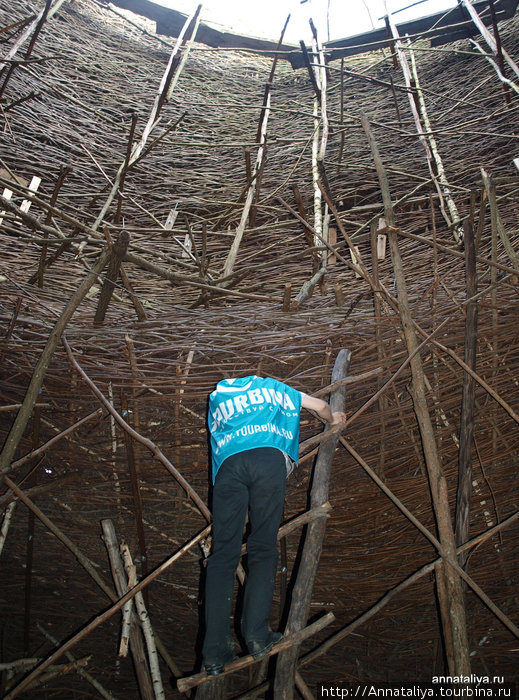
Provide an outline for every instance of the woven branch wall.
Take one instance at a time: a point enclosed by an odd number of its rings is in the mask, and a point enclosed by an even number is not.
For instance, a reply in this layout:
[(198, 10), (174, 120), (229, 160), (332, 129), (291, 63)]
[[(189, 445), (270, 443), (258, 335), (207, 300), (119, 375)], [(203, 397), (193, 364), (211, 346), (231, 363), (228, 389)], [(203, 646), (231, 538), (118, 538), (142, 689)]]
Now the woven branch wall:
[[(246, 52), (214, 51), (195, 43), (142, 159), (127, 172), (122, 193), (96, 231), (91, 230), (127, 153), (133, 115), (140, 138), (172, 49), (148, 21), (128, 13), (131, 22), (94, 0), (67, 2), (42, 28), (30, 57), (14, 65), (2, 95), (1, 183), (18, 207), (29, 197), (26, 187), (35, 175), (42, 180), (26, 218), (5, 210), (0, 227), (0, 430), (6, 437), (55, 322), (102, 248), (123, 229), (130, 234), (129, 252), (150, 265), (129, 258), (122, 265), (147, 318), (139, 321), (131, 296), (119, 277), (103, 323), (93, 323), (103, 278), (90, 289), (64, 331), (76, 361), (101, 392), (139, 433), (155, 443), (205, 501), (208, 497), (208, 462), (205, 418), (207, 394), (224, 374), (266, 373), (311, 394), (328, 386), (333, 362), (340, 348), (352, 350), (351, 376), (368, 375), (348, 385), (348, 413), (352, 417), (408, 359), (398, 314), (386, 304), (375, 307), (372, 287), (354, 272), (348, 243), (332, 215), (329, 226), (338, 232), (334, 255), (317, 240), (313, 247), (295, 210), (313, 226), (312, 154), (314, 93), (307, 73), (280, 61), (275, 72), (262, 178), (231, 279), (222, 284), (222, 270), (242, 214), (248, 182), (246, 156), (257, 157), (256, 132), (272, 60)], [(476, 536), (517, 512), (519, 505), (517, 406), (519, 362), (517, 283), (517, 228), (519, 179), (512, 162), (518, 155), (518, 95), (511, 89), (509, 103), (493, 68), (467, 40), (433, 50), (424, 40), (415, 46), (417, 69), (450, 189), (461, 217), (471, 219), (478, 244), (478, 336), (476, 373), (485, 382), (476, 386), (470, 535)], [(373, 271), (370, 225), (384, 215), (378, 180), (360, 115), (367, 114), (388, 172), (413, 318), (426, 334), (444, 326), (422, 350), (430, 411), (455, 513), (463, 369), (452, 355), (464, 359), (465, 259), (446, 222), (412, 115), (403, 79), (386, 49), (330, 65), (327, 102), (330, 131), (325, 163), (327, 181), (345, 234), (352, 239), (368, 270)], [(205, 521), (179, 484), (145, 446), (128, 441), (105, 409), (34, 457), (14, 465), (8, 474), (92, 562), (102, 579), (113, 585), (99, 521), (109, 517), (131, 551), (141, 578), (203, 528)], [(329, 498), (333, 507), (315, 589), (312, 614), (333, 610), (335, 623), (303, 646), (305, 652), (367, 610), (389, 590), (436, 556), (434, 549), (373, 482), (343, 447), (337, 449)], [(27, 656), (41, 658), (108, 606), (109, 600), (65, 547), (17, 500), (0, 558), (0, 612), (4, 663)], [(363, 625), (301, 671), (309, 687), (344, 681), (425, 681), (445, 671), (433, 575), (429, 574), (402, 592)], [(410, 511), (434, 533), (435, 524), (406, 368), (349, 427), (345, 438)], [(182, 673), (197, 669), (202, 551), (194, 548), (150, 585), (148, 604), (153, 627)], [(37, 405), (16, 452), (16, 461), (101, 407), (60, 343), (47, 370)], [(518, 533), (516, 522), (472, 550), (467, 571), (501, 610), (517, 623)], [(517, 681), (517, 641), (470, 590), (465, 596), (473, 673), (502, 675)], [(75, 659), (90, 657), (86, 670), (117, 698), (139, 697), (131, 661), (117, 656), (120, 621), (117, 613), (72, 649)], [(73, 670), (26, 691), (28, 697), (96, 697), (97, 690)], [(20, 0), (0, 1), (2, 56), (14, 46), (33, 10)], [(305, 511), (313, 461), (307, 458), (288, 482), (285, 520)], [(493, 176), (502, 234), (493, 243), (490, 210), (480, 169)], [(519, 57), (516, 18), (499, 27), (509, 55)], [(326, 271), (311, 296), (296, 304), (296, 295), (326, 257)], [(379, 282), (396, 298), (389, 250), (378, 263)], [(300, 531), (287, 537), (286, 565), (290, 576), (297, 558)], [(303, 441), (322, 429), (308, 413), (301, 424)], [(140, 494), (146, 561), (140, 541), (135, 488)], [(246, 673), (233, 680), (235, 695), (250, 687)], [(162, 665), (167, 697), (176, 697), (167, 666)], [(40, 259), (58, 253), (37, 284)], [(69, 168), (51, 211), (48, 206), (63, 169)], [(278, 588), (273, 613), (274, 626), (283, 617)], [(4, 485), (0, 498), (4, 510), (13, 498)], [(132, 447), (138, 477), (128, 470)], [(293, 188), (298, 188), (305, 211), (299, 209)]]

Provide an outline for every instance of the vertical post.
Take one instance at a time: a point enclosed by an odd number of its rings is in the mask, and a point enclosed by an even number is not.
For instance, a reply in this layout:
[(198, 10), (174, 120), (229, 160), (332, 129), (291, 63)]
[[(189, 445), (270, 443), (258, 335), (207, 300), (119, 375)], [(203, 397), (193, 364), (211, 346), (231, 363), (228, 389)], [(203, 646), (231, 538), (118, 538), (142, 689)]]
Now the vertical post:
[[(24, 653), (29, 656), (30, 644), (32, 593), (33, 570), (34, 556), (35, 516), (33, 511), (29, 510), (28, 519), (26, 550), (25, 593), (24, 632)], [(39, 444), (41, 413), (40, 407), (35, 407), (34, 413), (32, 439), (32, 448), (36, 449)], [(37, 482), (34, 470), (31, 470), (28, 481), (29, 485), (33, 485)]]
[[(301, 630), (306, 624), (310, 610), (311, 598), (319, 560), (323, 545), (326, 527), (326, 519), (319, 518), (309, 523), (295, 583), (291, 598), (291, 604), (285, 634), (292, 634)], [(330, 476), (333, 458), (339, 437), (338, 433), (320, 445), (314, 469), (313, 482), (310, 497), (310, 507), (317, 507), (327, 502)], [(300, 645), (294, 645), (279, 655), (274, 688), (274, 697), (286, 700), (293, 698), (296, 666)], [(350, 350), (341, 350), (336, 358), (331, 380), (333, 384), (347, 376), (351, 355)], [(342, 386), (332, 392), (329, 400), (332, 411), (344, 411), (347, 390)]]
[[(310, 248), (313, 248), (315, 242), (313, 236), (312, 232), (309, 227), (303, 222), (307, 220), (307, 214), (301, 193), (296, 184), (292, 188), (293, 193), (296, 200), (298, 211), (302, 221), (303, 227), (303, 232), (307, 243)], [(315, 274), (319, 267), (319, 258), (318, 253), (314, 250), (312, 250), (312, 273)]]
[[(130, 629), (130, 649), (133, 659), (140, 691), (143, 700), (154, 700), (154, 695), (145, 655), (143, 642), (140, 630), (138, 625), (132, 623)], [(113, 522), (109, 519), (101, 520), (104, 542), (108, 552), (114, 583), (119, 597), (122, 597), (127, 591), (127, 581), (121, 556), (119, 551), (119, 547)]]
[[(419, 138), (425, 150), (428, 166), (440, 199), (442, 213), (449, 226), (452, 226), (453, 232), (456, 242), (461, 242), (460, 218), (454, 201), (452, 197), (443, 164), (430, 123), (422, 91), (420, 86), (413, 53), (411, 50), (411, 61), (412, 71), (404, 51), (402, 47), (398, 30), (392, 19), (388, 17), (389, 28), (394, 39), (398, 57), (408, 92), (409, 102)], [(446, 209), (444, 205), (445, 199)]]
[(344, 58), (341, 58), (340, 81), (341, 90), (340, 103), (340, 130), (341, 138), (340, 143), (339, 154), (337, 160), (337, 174), (340, 174), (341, 165), (344, 149), (345, 138), (344, 129)]
[(291, 283), (285, 283), (285, 286), (283, 300), (283, 304), (282, 309), (285, 313), (290, 311), (291, 305)]
[(388, 38), (393, 62), (393, 66), (395, 70), (398, 68), (398, 64), (397, 57), (395, 49), (395, 44), (391, 29), (390, 21), (388, 15), (385, 15), (384, 19), (386, 27), (386, 34)]
[(130, 238), (128, 232), (123, 229), (120, 232), (115, 244), (111, 247), (109, 264), (101, 290), (94, 319), (94, 324), (100, 324), (104, 322), (107, 309), (114, 291), (116, 282), (118, 277), (122, 261), (127, 251)]
[[(456, 519), (455, 530), (457, 547), (466, 542), (469, 536), (469, 527), (470, 499), (472, 491), (472, 445), (474, 430), (475, 379), (465, 372), (464, 374), (460, 429), (458, 485), (456, 509)], [(469, 301), (466, 308), (465, 342), (464, 361), (475, 372), (476, 366), (477, 332), (477, 302)], [(476, 255), (473, 229), (467, 221), (464, 232), (466, 268), (466, 295), (469, 300), (477, 294), (476, 262)], [(469, 553), (462, 553), (459, 558), (460, 565), (464, 566)]]
[[(67, 167), (61, 166), (59, 175), (49, 202), (52, 208), (56, 203), (58, 195), (65, 180), (68, 175), (72, 171), (72, 167)], [(42, 289), (44, 282), (44, 272), (46, 268), (47, 248), (47, 243), (42, 243), (41, 252), (36, 279), (38, 286)], [(46, 215), (45, 223), (50, 224), (52, 220), (52, 214), (50, 210)]]
[[(262, 109), (260, 115), (256, 139), (258, 146), (256, 161), (249, 186), (248, 187), (246, 198), (239, 225), (236, 230), (235, 236), (224, 265), (223, 275), (227, 276), (231, 274), (234, 268), (241, 242), (254, 200), (256, 190), (258, 186), (258, 179), (262, 170), (263, 160), (265, 156), (267, 132), (267, 126), (270, 113), (271, 95), (273, 81), (278, 58), (276, 53), (269, 77), (265, 87)], [(285, 31), (291, 15), (289, 15), (282, 30), (278, 44), (278, 48), (281, 47)]]
[[(379, 224), (376, 220), (371, 223), (370, 231), (371, 239), (372, 277), (375, 285), (373, 297), (374, 312), (375, 318), (375, 336), (379, 366), (382, 367), (386, 365), (385, 358), (385, 353), (381, 327), (382, 305), (379, 294), (379, 283), (378, 262), (379, 258), (378, 241), (380, 236), (379, 232)], [(387, 398), (384, 393), (378, 399), (379, 410), (381, 418), (380, 423), (380, 437), (378, 475), (382, 477), (384, 470), (386, 434), (386, 420)], [(380, 385), (381, 387), (383, 382), (381, 378)]]
[[(456, 559), (456, 547), (449, 506), (447, 485), (440, 459), (426, 397), (425, 378), (421, 357), (418, 351), (418, 342), (410, 310), (405, 274), (398, 244), (397, 231), (388, 183), (387, 174), (379, 153), (377, 145), (366, 117), (362, 114), (362, 123), (369, 142), (380, 183), (388, 231), (389, 242), (397, 290), (397, 303), (409, 356), (412, 379), (410, 390), (420, 434), (440, 542), (447, 555)], [(459, 574), (444, 561), (443, 566), (445, 577), (446, 600), (439, 602), (442, 606), (442, 615), (448, 616), (451, 629), (443, 631), (452, 636), (453, 660), (454, 668), (449, 669), (451, 675), (470, 675), (470, 666), (462, 583)]]
[[(505, 64), (501, 40), (498, 28), (497, 18), (495, 10), (494, 2), (493, 0), (489, 0), (489, 5), (496, 48), (497, 60), (499, 68), (503, 76), (505, 76)], [(505, 98), (505, 101), (509, 107), (511, 103), (510, 87), (505, 83), (503, 83), (503, 90)]]
[[(137, 459), (135, 454), (133, 440), (128, 433), (124, 430), (124, 440), (131, 482), (132, 494), (135, 510), (135, 518), (139, 544), (141, 567), (141, 578), (145, 578), (148, 572), (147, 559), (147, 551), (145, 534), (143, 520), (143, 512), (139, 481), (139, 472)], [(128, 397), (123, 393), (122, 402), (122, 408), (123, 414), (129, 423), (129, 414)], [(148, 588), (143, 593), (145, 599), (146, 607), (149, 607)]]

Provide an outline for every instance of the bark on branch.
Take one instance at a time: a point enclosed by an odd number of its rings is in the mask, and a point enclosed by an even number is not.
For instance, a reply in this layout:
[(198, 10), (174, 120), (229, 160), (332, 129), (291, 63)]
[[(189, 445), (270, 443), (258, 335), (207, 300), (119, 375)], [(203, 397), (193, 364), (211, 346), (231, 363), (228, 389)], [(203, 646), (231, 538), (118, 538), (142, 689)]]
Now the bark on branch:
[[(292, 594), (290, 610), (285, 632), (289, 635), (299, 632), (306, 624), (309, 614), (314, 581), (324, 540), (327, 519), (320, 518), (309, 523), (295, 584)], [(336, 433), (320, 447), (315, 466), (311, 496), (311, 507), (316, 508), (327, 502), (329, 482), (333, 458), (340, 433)], [(274, 692), (276, 697), (293, 698), (296, 667), (300, 644), (294, 644), (290, 649), (280, 655), (277, 665)], [(332, 384), (341, 381), (347, 373), (351, 355), (348, 350), (341, 350), (336, 359), (332, 377)], [(344, 411), (346, 389), (344, 385), (340, 385), (330, 396), (330, 405), (333, 411)]]

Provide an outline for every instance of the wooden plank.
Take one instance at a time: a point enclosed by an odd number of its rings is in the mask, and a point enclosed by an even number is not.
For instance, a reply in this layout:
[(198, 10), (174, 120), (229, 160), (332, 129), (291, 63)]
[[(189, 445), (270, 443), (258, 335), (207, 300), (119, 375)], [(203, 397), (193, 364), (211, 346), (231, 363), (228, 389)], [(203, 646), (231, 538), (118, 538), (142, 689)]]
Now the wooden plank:
[[(284, 43), (280, 46), (276, 46), (276, 42), (217, 30), (202, 22), (197, 34), (197, 41), (213, 47), (222, 47), (242, 49), (259, 52), (265, 56), (277, 56), (288, 61), (294, 69), (302, 68), (305, 64), (304, 54), (294, 45)], [(444, 11), (397, 25), (401, 34), (412, 36), (421, 35), (432, 40), (434, 46), (444, 44), (477, 32), (464, 18), (457, 6), (447, 13)], [(324, 43), (328, 61), (337, 60), (346, 56), (356, 55), (387, 47), (388, 41), (384, 27), (353, 36)], [(177, 36), (187, 15), (174, 10), (157, 5), (149, 0), (114, 0), (113, 4), (121, 8), (125, 8), (156, 21), (158, 33), (168, 36)], [(518, 5), (519, 0), (499, 0), (496, 7), (498, 21), (513, 17)], [(483, 20), (486, 25), (492, 21), (487, 12), (489, 0), (478, 0), (474, 4), (478, 13), (485, 13)]]

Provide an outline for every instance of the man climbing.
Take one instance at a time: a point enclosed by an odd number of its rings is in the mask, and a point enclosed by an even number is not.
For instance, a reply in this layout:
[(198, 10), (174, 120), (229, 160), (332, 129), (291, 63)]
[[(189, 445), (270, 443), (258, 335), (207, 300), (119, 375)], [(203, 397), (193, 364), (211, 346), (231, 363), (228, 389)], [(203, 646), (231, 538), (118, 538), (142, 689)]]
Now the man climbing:
[(298, 458), (300, 407), (314, 411), (326, 422), (332, 425), (344, 422), (347, 418), (343, 412), (332, 412), (328, 403), (318, 398), (307, 395), (275, 379), (247, 376), (241, 378), (221, 380), (209, 398), (208, 421), (212, 454), (213, 502), (213, 552), (208, 561), (206, 580), (205, 609), (206, 632), (203, 647), (203, 664), (209, 676), (221, 673), (225, 665), (236, 658), (230, 624), (235, 574), (240, 558), (245, 520), (249, 513), (250, 532), (247, 542), (248, 567), (241, 623), (242, 633), (249, 652), (256, 658), (265, 655), (283, 635), (270, 631), (269, 618), (273, 595), (278, 555), (277, 534), (282, 516), (286, 479)]

